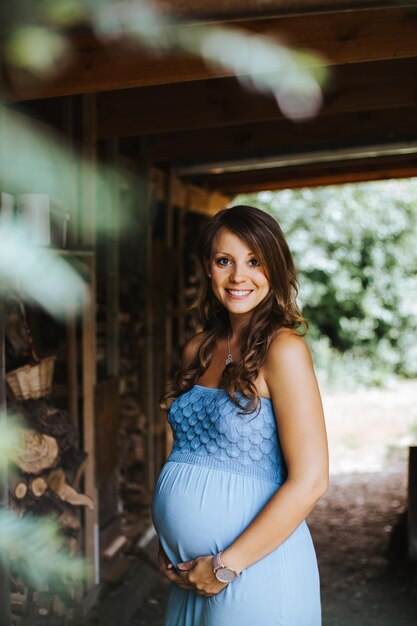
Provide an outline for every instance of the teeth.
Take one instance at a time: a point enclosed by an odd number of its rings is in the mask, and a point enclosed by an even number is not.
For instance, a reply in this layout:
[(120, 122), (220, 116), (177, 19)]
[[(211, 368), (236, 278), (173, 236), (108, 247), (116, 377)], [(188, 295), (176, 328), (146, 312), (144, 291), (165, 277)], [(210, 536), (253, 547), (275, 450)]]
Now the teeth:
[(249, 292), (250, 294), (250, 290), (244, 291), (230, 290), (230, 289), (227, 291), (233, 295), (238, 296), (243, 296), (248, 294)]

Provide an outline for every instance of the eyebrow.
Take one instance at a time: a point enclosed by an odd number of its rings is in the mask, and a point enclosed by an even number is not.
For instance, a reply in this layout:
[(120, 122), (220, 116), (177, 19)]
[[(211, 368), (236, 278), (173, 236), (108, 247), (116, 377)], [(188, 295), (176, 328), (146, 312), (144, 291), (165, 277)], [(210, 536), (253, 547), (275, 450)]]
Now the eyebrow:
[[(230, 253), (226, 252), (219, 251), (215, 251), (214, 254), (222, 254), (228, 256), (233, 256)], [(255, 253), (253, 252), (249, 252), (247, 256), (255, 256)]]

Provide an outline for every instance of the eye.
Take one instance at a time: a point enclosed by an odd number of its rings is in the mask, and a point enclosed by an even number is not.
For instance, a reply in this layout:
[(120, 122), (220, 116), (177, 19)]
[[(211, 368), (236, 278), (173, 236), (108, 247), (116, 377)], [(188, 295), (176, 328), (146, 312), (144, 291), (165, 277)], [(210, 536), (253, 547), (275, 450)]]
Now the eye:
[(230, 260), (226, 257), (219, 257), (221, 258), (217, 258), (216, 261), (217, 264), (222, 267), (226, 266)]
[(252, 267), (258, 267), (262, 264), (256, 259), (254, 258), (250, 260), (250, 263)]

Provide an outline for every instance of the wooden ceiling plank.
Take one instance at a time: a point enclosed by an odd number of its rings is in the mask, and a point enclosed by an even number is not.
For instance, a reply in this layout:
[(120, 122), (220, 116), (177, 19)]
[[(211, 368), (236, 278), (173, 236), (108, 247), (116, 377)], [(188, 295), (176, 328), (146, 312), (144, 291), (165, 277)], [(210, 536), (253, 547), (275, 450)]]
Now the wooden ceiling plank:
[[(293, 15), (309, 13), (321, 13), (331, 11), (349, 11), (361, 9), (378, 8), (385, 6), (392, 6), (398, 4), (398, 0), (239, 0), (201, 0), (197, 3), (193, 0), (176, 0), (175, 4), (167, 0), (158, 0), (158, 5), (162, 11), (181, 18), (194, 19), (218, 19), (249, 18), (262, 15), (263, 16)], [(411, 4), (409, 1), (403, 4)]]
[[(98, 131), (101, 138), (134, 136), (254, 123), (284, 119), (273, 98), (245, 89), (234, 79), (221, 79), (101, 93), (98, 97)], [(417, 58), (363, 63), (334, 67), (331, 83), (328, 87), (324, 106), (320, 112), (321, 116), (331, 114), (405, 106), (417, 104)]]
[(295, 187), (311, 186), (386, 179), (412, 177), (417, 175), (417, 156), (365, 159), (361, 159), (353, 162), (343, 162), (331, 164), (322, 164), (316, 166), (285, 168), (280, 168), (235, 174), (228, 174), (209, 177), (199, 179), (199, 183), (210, 189), (216, 189), (227, 195), (231, 195), (239, 193), (248, 193), (270, 189), (279, 189)]
[[(199, 80), (215, 77), (232, 76), (231, 70), (207, 68), (201, 59), (181, 54), (156, 56), (137, 48), (124, 46), (120, 43), (104, 46), (91, 35), (77, 35), (74, 40), (75, 57), (70, 67), (55, 80), (48, 83), (14, 74), (14, 84), (7, 83), (7, 71), (3, 92), (3, 98), (17, 101), (120, 89), (150, 85)], [(415, 57), (415, 42), (417, 38), (417, 21), (412, 13), (400, 7), (386, 8), (324, 14), (312, 14), (279, 18), (236, 21), (230, 24), (262, 35), (269, 34), (284, 38), (291, 44), (319, 52), (329, 65), (398, 58)], [(194, 29), (196, 25), (186, 25), (185, 29)]]
[(325, 148), (330, 145), (346, 145), (360, 143), (373, 143), (394, 141), (417, 132), (417, 118), (415, 105), (406, 108), (378, 110), (331, 115), (320, 117), (302, 124), (294, 124), (286, 120), (225, 128), (165, 134), (148, 138), (148, 146), (150, 157), (154, 162), (169, 162), (173, 164), (202, 163), (222, 159), (231, 161), (246, 158), (256, 157), (260, 158), (271, 153), (281, 154), (287, 152)]
[(295, 177), (288, 176), (285, 180), (272, 179), (269, 181), (262, 182), (245, 186), (243, 185), (229, 191), (231, 196), (241, 193), (253, 193), (267, 190), (279, 190), (291, 188), (315, 187), (318, 186), (365, 182), (413, 177), (417, 175), (417, 167), (414, 166), (410, 167), (380, 169), (376, 171), (369, 171), (365, 168), (353, 171), (328, 172), (310, 177), (306, 174)]

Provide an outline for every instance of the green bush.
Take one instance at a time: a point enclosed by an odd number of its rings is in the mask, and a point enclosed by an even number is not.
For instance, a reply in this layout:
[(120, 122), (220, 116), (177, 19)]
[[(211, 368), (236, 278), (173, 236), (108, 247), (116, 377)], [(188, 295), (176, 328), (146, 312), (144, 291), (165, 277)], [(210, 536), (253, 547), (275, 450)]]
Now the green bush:
[(299, 272), (300, 286), (299, 300), (304, 314), (311, 325), (310, 342), (319, 376), (325, 384), (334, 386), (382, 384), (388, 375), (407, 377), (417, 377), (417, 179), (411, 179), (281, 191), (241, 196), (234, 202), (253, 204), (272, 214), (284, 229)]

